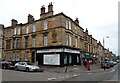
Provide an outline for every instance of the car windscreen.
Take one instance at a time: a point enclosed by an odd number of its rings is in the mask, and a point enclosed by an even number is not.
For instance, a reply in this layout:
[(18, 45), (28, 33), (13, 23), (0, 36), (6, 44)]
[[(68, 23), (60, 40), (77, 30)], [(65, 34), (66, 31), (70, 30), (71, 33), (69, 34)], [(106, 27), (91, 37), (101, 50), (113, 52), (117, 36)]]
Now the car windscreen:
[(27, 63), (27, 65), (34, 65), (31, 63)]

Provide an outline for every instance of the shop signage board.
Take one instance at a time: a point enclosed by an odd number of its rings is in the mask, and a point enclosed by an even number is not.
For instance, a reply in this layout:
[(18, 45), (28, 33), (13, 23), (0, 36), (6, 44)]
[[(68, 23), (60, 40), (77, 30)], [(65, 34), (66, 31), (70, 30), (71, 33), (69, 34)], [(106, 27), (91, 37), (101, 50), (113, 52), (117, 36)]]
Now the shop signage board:
[(64, 48), (66, 49), (61, 48), (59, 49), (49, 49), (37, 50), (37, 53), (44, 53), (57, 52), (66, 52), (71, 53), (75, 53), (79, 54), (81, 52), (79, 50), (75, 50)]
[(72, 53), (76, 53), (79, 54), (81, 52), (79, 50), (75, 50), (69, 49), (65, 49), (64, 52)]
[(44, 54), (43, 60), (43, 64), (46, 65), (60, 65), (60, 54)]
[(47, 49), (41, 50), (37, 50), (37, 53), (43, 53), (56, 52), (63, 52), (63, 51), (62, 47), (61, 49)]

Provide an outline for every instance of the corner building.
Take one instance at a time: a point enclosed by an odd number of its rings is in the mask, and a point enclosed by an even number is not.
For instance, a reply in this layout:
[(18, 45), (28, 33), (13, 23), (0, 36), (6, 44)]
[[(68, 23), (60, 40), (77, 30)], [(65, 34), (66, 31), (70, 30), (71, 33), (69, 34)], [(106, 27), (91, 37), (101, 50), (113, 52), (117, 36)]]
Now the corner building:
[(84, 30), (83, 28), (79, 26), (79, 22), (77, 17), (75, 21), (74, 21), (69, 17), (62, 13), (61, 13), (54, 15), (53, 14), (53, 6), (51, 2), (48, 6), (48, 12), (45, 12), (45, 8), (46, 9), (43, 5), (41, 9), (40, 19), (36, 20), (35, 21), (33, 16), (29, 14), (28, 17), (28, 22), (24, 24), (18, 24), (17, 20), (13, 19), (11, 21), (11, 26), (5, 28), (4, 31), (4, 41), (3, 39), (4, 45), (3, 44), (4, 50), (2, 58), (9, 61), (16, 61), (14, 62), (23, 61), (27, 61), (32, 63), (36, 63), (39, 65), (54, 65), (59, 66), (72, 65), (81, 64), (81, 54), (80, 50), (84, 50), (84, 39), (83, 34)]

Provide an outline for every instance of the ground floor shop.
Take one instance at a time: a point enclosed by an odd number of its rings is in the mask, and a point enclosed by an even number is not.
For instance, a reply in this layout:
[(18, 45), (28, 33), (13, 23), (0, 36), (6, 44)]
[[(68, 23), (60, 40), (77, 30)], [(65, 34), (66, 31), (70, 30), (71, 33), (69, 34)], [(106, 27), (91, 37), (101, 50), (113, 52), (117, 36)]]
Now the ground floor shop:
[(79, 58), (81, 58), (79, 49), (75, 49), (66, 47), (56, 47), (58, 48), (54, 47), (52, 48), (50, 47), (46, 48), (38, 49), (36, 55), (36, 60), (38, 63), (38, 65), (53, 65), (51, 66), (55, 65), (53, 66), (58, 66), (73, 65), (80, 65), (81, 63), (81, 59)]

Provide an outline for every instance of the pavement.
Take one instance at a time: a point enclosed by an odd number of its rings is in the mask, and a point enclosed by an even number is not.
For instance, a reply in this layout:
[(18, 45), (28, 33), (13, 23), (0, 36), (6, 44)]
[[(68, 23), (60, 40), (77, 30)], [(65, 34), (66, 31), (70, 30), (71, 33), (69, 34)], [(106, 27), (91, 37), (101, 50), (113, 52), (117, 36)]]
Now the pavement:
[(48, 66), (44, 66), (40, 67), (46, 72), (50, 72), (61, 73), (94, 73), (107, 72), (112, 70), (114, 68), (110, 68), (105, 70), (102, 68), (101, 68), (100, 64), (91, 64), (90, 66), (90, 70), (86, 70), (88, 69), (83, 65), (78, 65), (68, 66), (62, 67)]
[[(92, 68), (89, 70), (88, 71), (86, 67), (82, 65), (78, 65), (68, 66), (62, 67), (48, 66), (41, 66), (42, 69), (44, 69), (44, 71), (42, 75), (43, 75), (44, 79), (48, 80), (49, 81), (63, 81), (64, 80), (73, 78), (83, 74), (89, 74), (89, 75), (93, 73), (99, 73), (112, 72), (110, 71), (114, 72), (115, 70), (112, 68), (107, 69), (105, 70), (101, 68), (100, 64), (92, 64), (90, 67)], [(67, 72), (66, 70), (67, 67)], [(43, 80), (42, 78), (41, 80)]]

